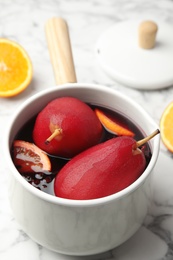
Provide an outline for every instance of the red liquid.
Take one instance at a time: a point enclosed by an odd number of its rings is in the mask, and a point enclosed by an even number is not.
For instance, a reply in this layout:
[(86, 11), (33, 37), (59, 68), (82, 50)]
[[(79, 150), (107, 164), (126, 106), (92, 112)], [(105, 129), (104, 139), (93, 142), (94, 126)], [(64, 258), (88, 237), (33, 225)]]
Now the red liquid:
[[(54, 156), (49, 155), (52, 167), (52, 172), (38, 172), (34, 173), (32, 172), (28, 172), (22, 175), (27, 181), (35, 187), (49, 193), (50, 192), (46, 190), (48, 189), (56, 175), (62, 167), (66, 164), (68, 160), (63, 158), (61, 158)], [(144, 138), (144, 136), (137, 126), (131, 121), (125, 117), (118, 113), (113, 111), (107, 110), (109, 109), (100, 108), (103, 112), (103, 110), (114, 118), (118, 121), (120, 125), (124, 126), (130, 130), (135, 133), (134, 139), (136, 140), (140, 140)], [(15, 139), (21, 140), (33, 143), (32, 134), (34, 124), (36, 117), (37, 116), (35, 116), (23, 126), (17, 135)], [(147, 143), (141, 148), (143, 151), (148, 165), (149, 162), (151, 158), (151, 151), (149, 146)], [(115, 137), (115, 135), (108, 132), (108, 131), (104, 130), (101, 142), (103, 142), (114, 137)], [(13, 149), (12, 151), (12, 158), (13, 156)], [(18, 167), (18, 171), (20, 172), (20, 170)]]

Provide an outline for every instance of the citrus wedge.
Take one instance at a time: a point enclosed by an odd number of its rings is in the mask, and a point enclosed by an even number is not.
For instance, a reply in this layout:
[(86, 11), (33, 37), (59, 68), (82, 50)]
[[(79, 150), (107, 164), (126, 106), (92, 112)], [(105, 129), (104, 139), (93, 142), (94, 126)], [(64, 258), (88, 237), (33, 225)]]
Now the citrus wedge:
[(32, 64), (30, 59), (26, 51), (17, 43), (8, 39), (6, 39), (0, 38), (0, 97), (11, 97), (16, 95), (22, 92), (29, 84), (31, 82), (33, 70), (32, 69)]
[(16, 167), (19, 171), (20, 173), (33, 172), (37, 172), (50, 171), (51, 169), (51, 163), (49, 158), (42, 150), (32, 143), (20, 140), (15, 140), (13, 144), (13, 161)]
[(171, 102), (165, 109), (163, 112), (162, 117), (161, 115), (160, 126), (161, 138), (164, 145), (166, 146), (169, 151), (173, 153), (173, 102)]
[(116, 122), (116, 120), (115, 119), (110, 117), (110, 116), (106, 114), (102, 111), (101, 110), (96, 108), (95, 111), (96, 114), (104, 128), (108, 131), (112, 133), (120, 136), (125, 135), (125, 136), (129, 136), (133, 137), (135, 134), (131, 131), (123, 126), (118, 123), (120, 122)]

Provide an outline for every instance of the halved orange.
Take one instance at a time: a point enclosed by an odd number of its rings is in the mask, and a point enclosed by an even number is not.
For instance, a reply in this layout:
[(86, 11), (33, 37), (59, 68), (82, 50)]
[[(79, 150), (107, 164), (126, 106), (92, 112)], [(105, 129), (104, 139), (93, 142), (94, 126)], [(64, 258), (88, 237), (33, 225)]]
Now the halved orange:
[(0, 97), (11, 97), (16, 95), (24, 91), (31, 81), (33, 72), (32, 65), (31, 61), (26, 51), (17, 43), (11, 40), (7, 39), (0, 38)]
[(163, 143), (167, 148), (169, 151), (173, 153), (173, 102), (171, 102), (164, 110), (160, 120), (160, 126), (161, 138)]
[(35, 145), (35, 144), (20, 140), (16, 140), (13, 142), (13, 146), (12, 153), (13, 161), (16, 167), (19, 171), (21, 173), (25, 173), (50, 171), (51, 169), (51, 163), (49, 157), (39, 148)]
[(118, 135), (123, 136), (121, 135), (129, 136), (133, 137), (135, 134), (130, 130), (121, 125), (117, 122), (116, 123), (116, 119), (112, 118), (102, 111), (96, 107), (95, 112), (101, 123), (104, 127), (104, 128), (110, 132), (115, 134)]

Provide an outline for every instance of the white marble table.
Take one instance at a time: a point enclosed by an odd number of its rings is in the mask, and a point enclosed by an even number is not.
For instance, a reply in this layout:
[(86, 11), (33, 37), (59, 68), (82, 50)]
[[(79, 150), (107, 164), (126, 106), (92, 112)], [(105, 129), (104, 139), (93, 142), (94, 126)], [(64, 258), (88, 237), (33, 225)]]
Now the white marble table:
[[(128, 88), (110, 79), (100, 68), (95, 58), (94, 48), (98, 38), (108, 27), (115, 23), (136, 18), (141, 18), (155, 17), (167, 22), (173, 26), (173, 1), (169, 0), (133, 0), (129, 1), (125, 0), (90, 0), (86, 1), (74, 0), (30, 0), (26, 1), (22, 0), (0, 0), (0, 37), (6, 37), (14, 40), (20, 43), (28, 52), (32, 60), (34, 69), (34, 76), (32, 82), (25, 92), (15, 98), (9, 99), (0, 99), (0, 147), (2, 147), (3, 134), (5, 131), (5, 127), (11, 113), (26, 99), (39, 91), (55, 84), (53, 72), (50, 62), (45, 36), (44, 25), (47, 19), (53, 16), (60, 16), (66, 19), (69, 25), (74, 58), (78, 82), (105, 84), (108, 87), (116, 89), (134, 99), (144, 107), (158, 124), (162, 113), (167, 104), (173, 100), (173, 87), (157, 90), (145, 91)], [(130, 239), (122, 245), (108, 252), (98, 255), (86, 257), (73, 257), (61, 255), (50, 251), (40, 246), (31, 240), (21, 229), (18, 225), (15, 220), (9, 204), (7, 187), (8, 181), (8, 166), (4, 163), (3, 152), (1, 148), (0, 153), (0, 260), (8, 260), (12, 259), (25, 260), (85, 259), (134, 260), (173, 260), (173, 167), (172, 156), (161, 142), (160, 155), (155, 170), (155, 177), (153, 185), (153, 194), (152, 205), (141, 229)]]

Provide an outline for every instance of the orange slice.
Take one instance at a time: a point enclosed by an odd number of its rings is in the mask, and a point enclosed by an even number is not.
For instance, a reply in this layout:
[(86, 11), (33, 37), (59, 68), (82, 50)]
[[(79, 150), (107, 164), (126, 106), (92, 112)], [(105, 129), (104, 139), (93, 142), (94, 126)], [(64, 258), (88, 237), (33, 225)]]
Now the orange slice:
[(50, 171), (51, 169), (51, 163), (49, 157), (39, 148), (35, 145), (35, 144), (20, 140), (15, 140), (13, 144), (13, 161), (16, 167), (19, 171), (20, 173), (33, 172), (37, 172)]
[(32, 64), (30, 59), (26, 51), (17, 43), (8, 39), (2, 39), (1, 37), (0, 42), (0, 97), (11, 97), (16, 95), (20, 93), (28, 86), (31, 81), (32, 77)]
[(131, 131), (123, 126), (122, 126), (112, 118), (110, 117), (102, 111), (99, 109), (95, 109), (95, 112), (101, 123), (106, 130), (117, 135), (121, 135), (122, 137), (122, 135), (129, 136), (133, 137), (135, 134)]
[(173, 153), (173, 102), (171, 102), (165, 109), (163, 112), (162, 117), (161, 115), (160, 126), (161, 138), (164, 145), (166, 146), (169, 151)]

